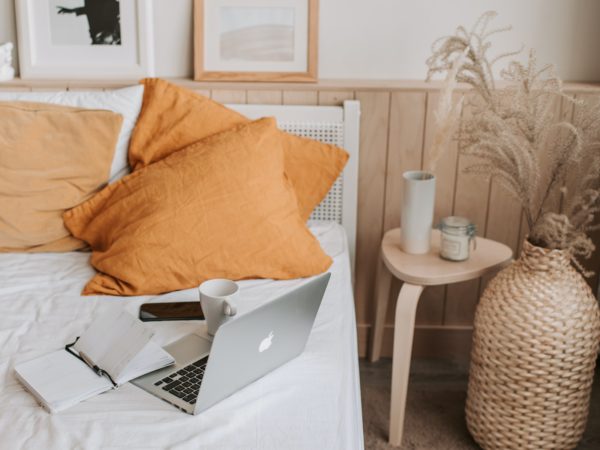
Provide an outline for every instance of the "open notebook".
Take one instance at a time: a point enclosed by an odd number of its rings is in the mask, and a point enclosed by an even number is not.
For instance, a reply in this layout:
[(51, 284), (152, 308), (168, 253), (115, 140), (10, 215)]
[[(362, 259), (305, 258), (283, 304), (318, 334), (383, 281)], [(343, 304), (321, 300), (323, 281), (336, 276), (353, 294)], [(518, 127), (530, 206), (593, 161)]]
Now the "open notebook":
[[(124, 311), (112, 310), (94, 320), (72, 347), (77, 356), (63, 349), (15, 366), (16, 378), (28, 389), (47, 410), (53, 413), (58, 412), (87, 399), (121, 385), (133, 379), (174, 363), (174, 358), (151, 340), (153, 333), (140, 321)], [(99, 374), (93, 367), (101, 369), (106, 375)]]

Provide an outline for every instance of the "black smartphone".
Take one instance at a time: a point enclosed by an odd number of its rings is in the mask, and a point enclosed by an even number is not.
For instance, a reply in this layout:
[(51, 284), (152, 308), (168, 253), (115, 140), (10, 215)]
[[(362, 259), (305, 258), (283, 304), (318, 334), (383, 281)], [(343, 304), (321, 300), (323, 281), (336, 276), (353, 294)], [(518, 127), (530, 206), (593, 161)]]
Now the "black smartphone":
[(139, 317), (141, 321), (165, 321), (188, 320), (202, 320), (205, 318), (199, 301), (186, 301), (184, 302), (154, 303), (145, 303), (140, 306)]

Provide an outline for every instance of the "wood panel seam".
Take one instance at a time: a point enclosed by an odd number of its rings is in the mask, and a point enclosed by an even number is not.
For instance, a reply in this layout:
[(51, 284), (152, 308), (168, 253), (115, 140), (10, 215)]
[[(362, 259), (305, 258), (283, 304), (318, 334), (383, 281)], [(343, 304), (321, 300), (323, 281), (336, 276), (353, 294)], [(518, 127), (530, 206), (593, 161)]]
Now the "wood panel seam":
[(425, 106), (423, 114), (423, 123), (424, 125), (422, 130), (421, 145), (421, 161), (420, 166), (421, 170), (425, 170), (424, 166), (425, 160), (424, 162), (425, 156), (425, 139), (427, 127), (427, 118), (428, 108), (429, 92), (425, 92)]
[[(390, 148), (390, 144), (391, 124), (390, 125), (392, 102), (392, 97), (391, 92), (388, 95), (388, 118), (386, 134), (386, 143), (385, 160), (384, 179), (387, 179), (388, 173), (388, 161)], [(385, 219), (385, 208), (387, 197), (387, 184), (388, 183), (384, 182), (383, 199), (383, 203), (384, 207), (381, 212), (381, 226), (380, 235), (382, 239), (384, 231), (385, 225), (384, 226)], [(379, 249), (376, 250), (379, 252)]]

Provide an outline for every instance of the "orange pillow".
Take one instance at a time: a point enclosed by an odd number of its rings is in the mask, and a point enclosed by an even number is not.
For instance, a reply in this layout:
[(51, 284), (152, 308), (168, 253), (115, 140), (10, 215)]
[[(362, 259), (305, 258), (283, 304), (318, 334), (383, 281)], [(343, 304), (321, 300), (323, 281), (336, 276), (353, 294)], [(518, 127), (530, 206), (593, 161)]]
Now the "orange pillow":
[(207, 279), (219, 277), (233, 279), (256, 278), (288, 279), (315, 275), (326, 270), (331, 265), (331, 258), (325, 254), (299, 214), (295, 194), (285, 175), (281, 136), (273, 119), (261, 119), (207, 138), (171, 155), (163, 160), (137, 171), (109, 186), (87, 202), (65, 213), (65, 224), (75, 236), (88, 242), (93, 250), (91, 263), (99, 272), (85, 287), (83, 294), (143, 295), (160, 293), (194, 287)]
[(86, 200), (99, 191), (107, 181), (123, 117), (113, 112), (25, 102), (0, 102), (0, 252), (62, 252), (84, 248), (85, 244), (71, 236), (63, 224), (62, 213)]
[[(249, 121), (246, 117), (210, 99), (161, 79), (145, 79), (143, 106), (130, 142), (129, 153), (129, 161), (132, 168), (136, 170), (159, 160), (203, 138)], [(284, 137), (282, 141), (285, 157), (285, 170), (297, 194), (301, 215), (306, 221), (314, 209), (323, 199), (343, 169), (349, 156), (347, 152), (341, 148), (286, 133), (280, 132)]]

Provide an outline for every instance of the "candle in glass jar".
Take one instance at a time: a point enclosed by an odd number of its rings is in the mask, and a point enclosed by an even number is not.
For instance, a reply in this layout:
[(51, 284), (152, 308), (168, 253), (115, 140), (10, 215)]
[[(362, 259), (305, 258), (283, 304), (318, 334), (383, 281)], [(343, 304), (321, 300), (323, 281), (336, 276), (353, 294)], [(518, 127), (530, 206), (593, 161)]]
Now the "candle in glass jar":
[(453, 261), (463, 261), (469, 258), (471, 241), (474, 242), (476, 230), (474, 225), (466, 218), (455, 216), (443, 218), (440, 225), (441, 235), (440, 256), (445, 259)]

